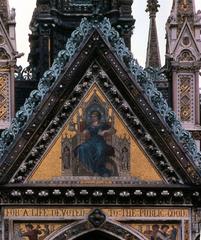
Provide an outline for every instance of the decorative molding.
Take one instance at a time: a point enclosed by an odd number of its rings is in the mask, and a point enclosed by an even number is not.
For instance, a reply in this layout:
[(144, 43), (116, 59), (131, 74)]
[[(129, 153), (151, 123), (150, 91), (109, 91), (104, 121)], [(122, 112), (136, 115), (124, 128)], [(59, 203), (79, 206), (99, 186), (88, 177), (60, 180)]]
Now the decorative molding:
[(110, 185), (112, 186), (107, 187), (99, 185), (97, 186), (83, 186), (69, 187), (75, 184), (72, 180), (70, 185), (64, 184), (61, 187), (61, 181), (35, 183), (35, 185), (17, 185), (0, 188), (0, 197), (1, 203), (10, 206), (24, 207), (25, 205), (31, 207), (34, 205), (40, 206), (40, 204), (45, 205), (49, 207), (52, 204), (56, 206), (62, 206), (70, 204), (74, 206), (94, 206), (97, 204), (103, 206), (113, 206), (123, 204), (129, 206), (154, 206), (167, 207), (174, 206), (178, 207), (195, 206), (200, 206), (201, 196), (200, 188), (184, 187), (178, 185), (173, 187), (173, 186), (154, 184), (147, 184), (143, 185), (135, 184), (131, 181), (126, 181), (123, 185), (122, 183), (118, 186)]
[(190, 227), (189, 220), (185, 220), (184, 223), (184, 240), (189, 240), (190, 232)]
[(109, 42), (120, 59), (130, 70), (133, 76), (133, 81), (136, 81), (142, 89), (153, 107), (170, 129), (175, 137), (183, 146), (186, 152), (193, 161), (194, 164), (201, 169), (201, 153), (198, 151), (197, 146), (190, 133), (184, 129), (174, 113), (170, 108), (160, 92), (155, 87), (152, 80), (147, 77), (147, 72), (138, 64), (137, 60), (133, 58), (131, 53), (125, 44), (122, 38), (120, 38), (119, 34), (111, 25), (110, 21), (106, 18), (101, 22), (89, 22), (85, 17), (79, 26), (72, 34), (68, 41), (64, 50), (60, 51), (51, 68), (45, 72), (38, 85), (38, 89), (31, 92), (30, 97), (26, 100), (24, 105), (16, 114), (9, 129), (7, 129), (1, 134), (0, 143), (0, 156), (2, 157), (5, 151), (11, 144), (22, 129), (32, 114), (34, 110), (43, 99), (46, 94), (50, 89), (52, 85), (58, 78), (62, 72), (66, 63), (74, 56), (81, 43), (91, 31), (95, 28), (102, 32), (105, 38)]
[(178, 81), (177, 79), (178, 87), (178, 111), (178, 115), (182, 122), (189, 122), (193, 124), (194, 124), (195, 120), (194, 97), (195, 90), (194, 75), (190, 74), (178, 74)]
[(37, 140), (37, 142), (32, 149), (30, 149), (29, 153), (19, 168), (15, 173), (10, 182), (13, 183), (22, 183), (27, 180), (34, 168), (41, 160), (49, 146), (61, 130), (71, 114), (78, 105), (83, 97), (95, 82), (98, 85), (102, 91), (106, 96), (108, 100), (115, 108), (131, 132), (136, 138), (145, 151), (150, 157), (155, 166), (157, 167), (167, 182), (172, 183), (176, 183), (183, 184), (182, 180), (178, 173), (174, 170), (172, 165), (168, 161), (163, 152), (161, 152), (159, 147), (157, 146), (147, 130), (143, 126), (143, 125), (138, 118), (130, 108), (128, 104), (121, 95), (117, 89), (116, 89), (107, 75), (95, 62), (86, 72), (82, 79), (73, 91), (66, 100), (61, 109), (59, 113), (54, 117), (41, 136)]
[(194, 55), (188, 50), (183, 50), (179, 55), (177, 59), (178, 62), (192, 62), (196, 61), (196, 59)]
[[(68, 240), (74, 239), (80, 236), (80, 235), (89, 233), (94, 231), (95, 230), (99, 230), (97, 231), (102, 232), (106, 235), (111, 235), (116, 238), (119, 239), (126, 239), (145, 240), (145, 238), (140, 232), (133, 228), (132, 231), (130, 228), (112, 220), (108, 219), (106, 219), (104, 223), (98, 228), (92, 224), (87, 220), (83, 220), (64, 227), (60, 229), (61, 230), (54, 233), (53, 233), (46, 238), (49, 240), (61, 240), (70, 239)], [(96, 211), (102, 211), (100, 210), (96, 209), (98, 210)]]

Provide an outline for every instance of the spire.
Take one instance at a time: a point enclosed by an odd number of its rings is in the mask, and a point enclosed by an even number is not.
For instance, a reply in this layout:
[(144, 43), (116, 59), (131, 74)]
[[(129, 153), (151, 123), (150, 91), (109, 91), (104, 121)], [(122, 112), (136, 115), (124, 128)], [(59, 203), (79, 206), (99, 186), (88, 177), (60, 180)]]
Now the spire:
[(158, 0), (148, 0), (147, 3), (147, 7), (146, 12), (149, 12), (150, 22), (149, 33), (147, 49), (146, 66), (147, 67), (159, 68), (161, 67), (161, 63), (160, 56), (158, 40), (156, 22), (156, 14), (158, 11), (158, 7), (160, 7), (159, 3), (158, 5)]

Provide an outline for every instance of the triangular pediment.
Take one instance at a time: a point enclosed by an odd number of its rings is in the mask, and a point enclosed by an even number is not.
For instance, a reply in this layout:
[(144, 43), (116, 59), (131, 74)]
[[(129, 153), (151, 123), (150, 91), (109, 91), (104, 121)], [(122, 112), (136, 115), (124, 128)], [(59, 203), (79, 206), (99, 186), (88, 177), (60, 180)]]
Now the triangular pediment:
[[(154, 163), (138, 140), (129, 129), (127, 125), (108, 99), (96, 81), (95, 81), (79, 103), (69, 118), (65, 123), (55, 138), (44, 153), (36, 166), (31, 172), (26, 181), (28, 182), (39, 181), (50, 181), (58, 179), (67, 178), (70, 176), (113, 177), (126, 177), (135, 179), (139, 181), (160, 182), (165, 182), (161, 174)], [(91, 121), (91, 116), (92, 112), (101, 114), (99, 126), (95, 127)], [(102, 137), (99, 133), (91, 135), (97, 127), (100, 132), (104, 128), (108, 131), (108, 135)], [(49, 134), (50, 130), (46, 130), (44, 136)], [(101, 157), (101, 163), (97, 163)], [(142, 169), (150, 169), (146, 172)]]
[[(58, 158), (62, 153), (62, 147), (56, 148), (57, 139), (60, 143), (67, 138), (75, 137), (67, 132), (77, 126), (77, 119), (81, 117), (84, 124), (86, 118), (86, 112), (81, 111), (84, 107), (84, 103), (90, 106), (101, 106), (99, 112), (105, 113), (104, 121), (108, 120), (112, 123), (112, 111), (119, 126), (114, 126), (114, 130), (122, 132), (122, 137), (120, 133), (116, 136), (123, 139), (125, 133), (125, 146), (129, 145), (129, 137), (136, 151), (127, 166), (129, 170), (121, 176), (146, 181), (161, 181), (171, 184), (190, 184), (199, 182), (200, 174), (195, 162), (190, 159), (188, 151), (189, 146), (185, 139), (191, 139), (184, 130), (180, 129), (180, 124), (175, 118), (174, 113), (169, 110), (161, 95), (147, 79), (146, 73), (132, 58), (121, 39), (117, 35), (117, 42), (111, 46), (108, 35), (112, 30), (114, 40), (114, 30), (102, 25), (102, 30), (93, 26), (87, 34), (84, 32), (84, 38), (76, 52), (75, 46), (68, 42), (69, 50), (60, 52), (51, 69), (46, 72), (40, 82), (37, 90), (32, 92), (22, 109), (18, 112), (11, 128), (5, 131), (1, 140), (10, 144), (9, 151), (2, 149), (4, 153), (1, 165), (1, 183), (20, 183), (43, 179), (35, 177), (37, 173), (43, 174), (46, 167), (46, 172), (60, 169), (60, 173), (47, 177), (46, 180), (56, 177), (67, 176), (78, 175), (70, 170), (62, 173), (62, 163)], [(12, 136), (11, 131), (20, 123), (25, 125), (12, 142)], [(111, 168), (111, 161), (108, 169), (114, 172), (113, 176), (119, 178), (119, 166)], [(176, 138), (176, 133), (186, 134), (184, 139), (181, 134), (180, 139), (185, 145), (185, 150)], [(112, 176), (110, 174), (98, 173), (100, 178)], [(82, 145), (81, 141), (75, 148), (78, 152)], [(111, 144), (110, 154), (114, 154), (114, 145)], [(104, 109), (107, 104), (111, 110), (107, 113)], [(152, 176), (145, 176), (144, 169), (149, 172)], [(64, 65), (65, 60), (69, 58), (71, 56), (68, 62)], [(68, 147), (67, 141), (62, 145)], [(130, 166), (135, 163), (133, 167), (133, 173)], [(84, 176), (91, 176), (85, 172)], [(90, 162), (84, 166), (89, 167)], [(33, 111), (32, 106), (37, 106)], [(68, 148), (65, 155), (69, 154)], [(57, 152), (56, 158), (53, 151)], [(110, 130), (106, 126), (104, 130)], [(86, 158), (81, 162), (87, 162)], [(46, 165), (42, 170), (42, 164)], [(126, 63), (130, 67), (129, 71)], [(125, 159), (122, 154), (121, 159)], [(137, 170), (141, 171), (140, 175)]]
[[(177, 61), (186, 61), (188, 62), (193, 61), (200, 60), (200, 53), (199, 48), (196, 41), (189, 24), (186, 20), (185, 22), (180, 33), (174, 48), (173, 50), (173, 54)], [(190, 54), (182, 59), (182, 52), (186, 50), (188, 50), (188, 51)]]

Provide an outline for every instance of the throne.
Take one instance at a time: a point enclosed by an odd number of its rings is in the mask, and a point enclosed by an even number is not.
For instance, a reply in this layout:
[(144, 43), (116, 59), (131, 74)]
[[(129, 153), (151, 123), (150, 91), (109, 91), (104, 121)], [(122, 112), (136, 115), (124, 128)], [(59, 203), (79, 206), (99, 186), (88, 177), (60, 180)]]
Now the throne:
[(96, 93), (95, 90), (93, 95), (87, 103), (83, 104), (77, 112), (76, 117), (73, 117), (68, 126), (68, 131), (72, 132), (72, 135), (68, 136), (62, 136), (61, 148), (61, 156), (63, 163), (63, 175), (80, 176), (97, 176), (92, 172), (87, 169), (83, 165), (75, 155), (75, 149), (86, 141), (86, 138), (83, 133), (84, 129), (90, 124), (91, 118), (91, 112), (98, 111), (101, 115), (100, 122), (106, 124), (111, 129), (113, 134), (110, 134), (104, 137), (104, 139), (108, 146), (107, 151), (107, 160), (105, 166), (110, 171), (112, 176), (128, 176), (130, 171), (130, 140), (125, 136), (117, 136), (115, 127), (114, 126), (115, 120), (113, 111), (109, 105), (101, 100)]

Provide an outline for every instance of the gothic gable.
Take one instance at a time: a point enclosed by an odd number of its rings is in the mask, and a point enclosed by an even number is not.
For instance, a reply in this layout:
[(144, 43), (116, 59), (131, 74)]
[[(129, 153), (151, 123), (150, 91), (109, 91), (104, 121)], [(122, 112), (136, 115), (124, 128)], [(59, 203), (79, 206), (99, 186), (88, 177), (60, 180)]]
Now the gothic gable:
[(190, 26), (188, 22), (186, 21), (184, 24), (182, 29), (177, 40), (174, 49), (173, 47), (173, 52), (174, 58), (176, 61), (183, 62), (188, 62), (199, 61), (201, 57), (200, 54), (199, 48), (196, 41), (194, 37)]
[[(10, 128), (2, 134), (1, 143), (1, 152), (3, 155), (1, 165), (1, 183), (11, 182), (18, 183), (22, 183), (29, 177), (31, 172), (40, 161), (41, 157), (45, 151), (51, 144), (59, 132), (71, 116), (91, 86), (94, 81), (94, 74), (90, 75), (87, 71), (94, 62), (99, 66), (103, 74), (96, 79), (97, 83), (111, 107), (115, 110), (116, 118), (119, 114), (121, 121), (121, 127), (126, 126), (143, 150), (149, 157), (150, 168), (155, 169), (155, 172), (168, 183), (186, 184), (199, 183), (200, 179), (199, 164), (199, 154), (196, 149), (195, 144), (189, 135), (189, 133), (182, 129), (180, 123), (175, 119), (175, 115), (168, 107), (161, 94), (154, 87), (151, 81), (148, 80), (146, 73), (134, 60), (115, 30), (112, 28), (106, 19), (96, 27), (85, 21), (82, 22), (80, 28), (75, 31), (67, 44), (68, 48), (60, 52), (51, 69), (46, 72), (39, 83), (38, 90), (33, 91), (17, 115)], [(96, 99), (100, 106), (104, 105), (101, 101), (101, 97), (95, 96), (90, 100)], [(74, 37), (80, 43), (79, 45), (72, 41)], [(101, 107), (99, 112), (105, 112)], [(71, 127), (75, 126), (73, 121)], [(114, 152), (111, 148), (111, 154)]]
[[(33, 170), (27, 180), (28, 182), (50, 180), (62, 178), (64, 179), (70, 176), (77, 176), (106, 177), (118, 177), (120, 180), (123, 176), (137, 181), (163, 182), (162, 174), (158, 172), (157, 167), (153, 160), (148, 157), (148, 152), (143, 147), (138, 140), (129, 129), (128, 126), (112, 105), (98, 84), (98, 78), (104, 75), (106, 77), (107, 75), (101, 70), (96, 69), (96, 74), (90, 69), (87, 73), (94, 77), (94, 82), (74, 110), (71, 116), (64, 124), (54, 140), (50, 144)], [(97, 136), (90, 136), (91, 138), (86, 137), (86, 128), (91, 130), (91, 113), (96, 112), (101, 113), (100, 125), (109, 129), (108, 135), (103, 137), (103, 142), (97, 141)], [(107, 154), (102, 159), (105, 163), (97, 168), (97, 161), (100, 157), (98, 150), (102, 148), (102, 153)], [(147, 145), (152, 138), (144, 131), (144, 135), (147, 140)], [(49, 135), (51, 131), (51, 127), (48, 128), (42, 137)], [(94, 152), (93, 159), (91, 159), (90, 151)], [(98, 64), (93, 64), (92, 68), (98, 68)], [(18, 174), (10, 181), (16, 181)], [(150, 170), (144, 173), (145, 168)], [(82, 154), (82, 150), (87, 152)], [(82, 179), (83, 183), (87, 179)], [(37, 145), (34, 149), (38, 149)]]

